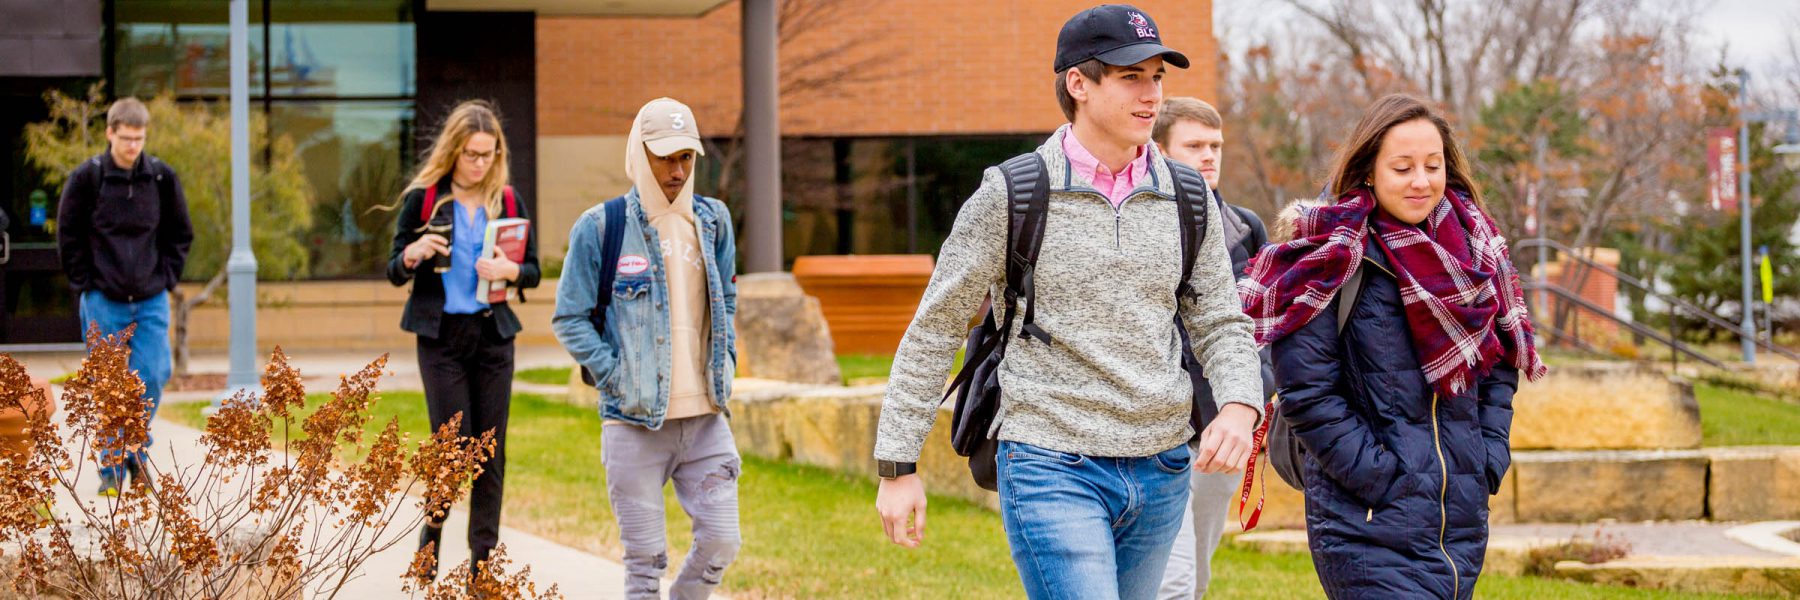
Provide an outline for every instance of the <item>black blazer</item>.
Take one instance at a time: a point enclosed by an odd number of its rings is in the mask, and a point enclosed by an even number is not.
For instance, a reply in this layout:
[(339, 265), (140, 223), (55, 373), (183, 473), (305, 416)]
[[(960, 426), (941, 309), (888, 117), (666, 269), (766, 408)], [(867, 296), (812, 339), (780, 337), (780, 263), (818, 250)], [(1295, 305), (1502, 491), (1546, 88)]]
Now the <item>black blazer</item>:
[[(437, 339), (445, 300), (442, 278), (433, 273), (415, 279), (415, 272), (405, 267), (403, 257), (404, 248), (421, 237), (424, 222), (420, 214), (424, 199), (424, 189), (415, 189), (405, 195), (398, 217), (387, 272), (388, 280), (397, 287), (412, 281), (413, 285), (401, 319), (401, 329), (428, 338)], [(537, 230), (540, 224), (533, 222), (528, 232), (526, 253), (517, 279), (510, 285), (523, 290), (537, 287), (541, 279), (537, 247)], [(522, 329), (521, 322), (505, 302), (490, 306), (499, 335), (510, 340)], [(450, 179), (446, 177), (437, 183), (436, 203), (440, 205), (454, 202), (450, 188)], [(523, 199), (515, 201), (518, 218), (531, 218)]]

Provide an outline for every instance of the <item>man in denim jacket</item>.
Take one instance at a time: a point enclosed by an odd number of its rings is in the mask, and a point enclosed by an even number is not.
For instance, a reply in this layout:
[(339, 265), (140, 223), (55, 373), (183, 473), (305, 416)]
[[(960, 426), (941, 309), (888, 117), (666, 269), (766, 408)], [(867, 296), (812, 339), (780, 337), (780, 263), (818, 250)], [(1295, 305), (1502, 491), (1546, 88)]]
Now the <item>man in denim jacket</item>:
[[(603, 459), (609, 496), (621, 535), (627, 572), (627, 598), (658, 598), (660, 581), (668, 565), (662, 491), (673, 478), (677, 496), (693, 523), (694, 545), (670, 591), (669, 598), (707, 598), (740, 547), (737, 487), (741, 461), (725, 418), (735, 364), (735, 247), (730, 215), (722, 202), (693, 194), (690, 175), (703, 149), (691, 109), (675, 100), (661, 97), (646, 104), (638, 113), (627, 141), (626, 172), (635, 186), (618, 200), (625, 203), (624, 222), (607, 222), (602, 205), (587, 210), (572, 227), (552, 328), (572, 357), (591, 372), (599, 392)], [(614, 264), (602, 264), (604, 231), (623, 226), (623, 242)], [(599, 330), (591, 318), (601, 294), (612, 294)], [(615, 270), (612, 290), (597, 290), (604, 269)]]

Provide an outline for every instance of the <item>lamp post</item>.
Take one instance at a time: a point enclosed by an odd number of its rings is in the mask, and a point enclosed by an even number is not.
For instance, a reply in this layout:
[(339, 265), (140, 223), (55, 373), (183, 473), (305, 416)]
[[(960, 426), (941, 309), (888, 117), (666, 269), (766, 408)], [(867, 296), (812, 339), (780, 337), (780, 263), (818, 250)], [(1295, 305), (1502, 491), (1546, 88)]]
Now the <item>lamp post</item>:
[(231, 176), (231, 212), (233, 244), (227, 265), (230, 319), (229, 368), (226, 391), (215, 400), (211, 408), (215, 409), (240, 392), (258, 390), (260, 385), (256, 364), (256, 283), (257, 263), (251, 246), (249, 189), (250, 185), (248, 87), (248, 57), (247, 0), (231, 0), (229, 6), (230, 31), (229, 44), (230, 83), (229, 96)]
[(1745, 364), (1755, 364), (1755, 346), (1756, 328), (1754, 318), (1754, 303), (1751, 260), (1751, 215), (1750, 182), (1751, 176), (1749, 123), (1756, 122), (1788, 121), (1787, 143), (1773, 149), (1785, 166), (1791, 169), (1800, 166), (1800, 117), (1795, 111), (1762, 111), (1752, 112), (1748, 110), (1747, 88), (1749, 77), (1747, 69), (1739, 69), (1738, 105), (1741, 117), (1738, 141), (1740, 236), (1740, 256), (1743, 310), (1740, 335)]
[[(1755, 365), (1755, 333), (1753, 295), (1753, 285), (1751, 277), (1751, 219), (1750, 210), (1749, 115), (1744, 113), (1744, 118), (1740, 119), (1740, 129), (1738, 143), (1740, 172), (1739, 177), (1740, 251), (1742, 305), (1742, 316), (1740, 336), (1744, 361), (1747, 365)], [(1747, 70), (1739, 69), (1738, 105), (1741, 112), (1747, 109), (1747, 88), (1749, 76)]]

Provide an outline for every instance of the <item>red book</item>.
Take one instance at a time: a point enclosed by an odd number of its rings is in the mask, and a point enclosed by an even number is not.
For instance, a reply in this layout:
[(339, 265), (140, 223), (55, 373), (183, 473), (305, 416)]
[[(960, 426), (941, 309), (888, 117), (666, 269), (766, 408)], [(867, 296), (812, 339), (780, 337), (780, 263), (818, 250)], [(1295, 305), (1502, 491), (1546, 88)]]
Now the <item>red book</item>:
[[(515, 263), (524, 262), (530, 225), (529, 220), (518, 218), (504, 218), (488, 222), (482, 246), (490, 257), (500, 255)], [(485, 304), (505, 303), (507, 299), (508, 281), (493, 281), (482, 279), (476, 289), (476, 300)]]

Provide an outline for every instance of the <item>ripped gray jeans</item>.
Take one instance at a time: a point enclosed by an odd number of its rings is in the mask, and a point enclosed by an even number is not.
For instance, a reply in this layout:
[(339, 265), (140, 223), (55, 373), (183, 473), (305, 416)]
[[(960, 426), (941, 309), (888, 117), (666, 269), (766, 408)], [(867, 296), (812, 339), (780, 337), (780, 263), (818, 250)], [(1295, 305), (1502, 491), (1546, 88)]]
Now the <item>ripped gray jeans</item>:
[(602, 431), (602, 458), (605, 468), (609, 499), (619, 527), (627, 571), (626, 597), (633, 600), (659, 598), (659, 585), (668, 565), (663, 489), (673, 478), (677, 499), (693, 523), (694, 544), (667, 596), (672, 600), (702, 600), (708, 598), (741, 546), (737, 490), (741, 461), (725, 417), (717, 414), (666, 421), (659, 431), (620, 422), (605, 422)]

